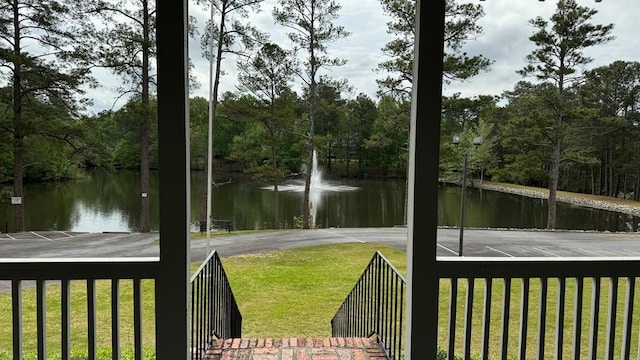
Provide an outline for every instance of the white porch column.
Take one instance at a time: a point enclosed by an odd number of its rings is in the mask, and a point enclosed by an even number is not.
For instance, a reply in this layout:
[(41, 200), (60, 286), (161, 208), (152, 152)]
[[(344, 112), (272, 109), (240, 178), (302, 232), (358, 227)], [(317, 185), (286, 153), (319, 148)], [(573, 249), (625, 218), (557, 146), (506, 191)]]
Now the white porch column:
[(189, 325), (189, 268), (190, 264), (189, 243), (190, 223), (189, 138), (188, 93), (188, 72), (187, 27), (188, 1), (157, 1), (158, 115), (158, 125), (160, 173), (160, 273), (156, 285), (156, 343), (157, 359), (162, 360), (188, 359), (190, 342)]
[(407, 303), (408, 307), (406, 337), (405, 360), (434, 358), (437, 351), (437, 284), (436, 254), (438, 179), (441, 103), (445, 0), (418, 0), (416, 10), (416, 30), (413, 93), (410, 132), (410, 147), (408, 193), (408, 218), (407, 274), (408, 288)]

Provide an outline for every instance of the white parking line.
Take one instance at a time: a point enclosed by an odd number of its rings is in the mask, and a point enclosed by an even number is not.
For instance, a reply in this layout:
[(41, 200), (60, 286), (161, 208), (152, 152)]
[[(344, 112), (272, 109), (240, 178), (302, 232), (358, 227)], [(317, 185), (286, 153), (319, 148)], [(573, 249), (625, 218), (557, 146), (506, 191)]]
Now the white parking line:
[(3, 234), (8, 238), (12, 240), (17, 240), (9, 234), (7, 233)]
[(544, 250), (533, 247), (531, 247), (532, 250), (540, 252), (544, 254), (546, 254), (555, 257), (559, 257), (561, 256), (554, 253)]
[(53, 240), (42, 235), (36, 233), (32, 231), (30, 233), (43, 239), (50, 241), (51, 241)]
[(512, 255), (497, 249), (493, 248), (489, 246), (486, 246), (484, 247), (490, 250), (494, 251), (509, 257), (516, 257)]
[(582, 252), (586, 253), (593, 256), (602, 256), (602, 254), (589, 250), (581, 248), (580, 248), (576, 250), (578, 250)]
[(615, 254), (616, 254), (624, 256), (629, 256), (629, 253), (627, 252), (622, 251), (608, 250), (609, 251), (614, 253)]
[(70, 238), (71, 238), (74, 236), (63, 231), (58, 231), (61, 233), (65, 235)]
[(458, 253), (440, 244), (436, 244), (440, 247), (456, 255), (456, 256), (459, 255)]
[(332, 232), (332, 233), (343, 237), (353, 241), (365, 244), (366, 242), (362, 240), (340, 233)]
[(623, 249), (621, 250), (625, 253), (631, 253), (635, 255), (639, 255), (640, 253), (640, 252), (632, 250), (627, 249)]

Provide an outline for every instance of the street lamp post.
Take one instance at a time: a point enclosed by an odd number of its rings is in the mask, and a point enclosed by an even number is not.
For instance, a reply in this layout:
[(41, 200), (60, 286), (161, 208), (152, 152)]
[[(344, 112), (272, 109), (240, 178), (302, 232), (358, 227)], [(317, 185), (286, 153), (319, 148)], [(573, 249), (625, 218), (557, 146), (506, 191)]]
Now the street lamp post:
[[(463, 256), (464, 225), (465, 213), (466, 186), (468, 153), (465, 149), (463, 156), (463, 174), (461, 186), (461, 196), (460, 219), (459, 243), (458, 252), (458, 256)], [(476, 148), (482, 144), (482, 137), (478, 136), (473, 138), (473, 143)], [(453, 143), (457, 146), (459, 145), (461, 141), (459, 136), (455, 135), (453, 139)]]

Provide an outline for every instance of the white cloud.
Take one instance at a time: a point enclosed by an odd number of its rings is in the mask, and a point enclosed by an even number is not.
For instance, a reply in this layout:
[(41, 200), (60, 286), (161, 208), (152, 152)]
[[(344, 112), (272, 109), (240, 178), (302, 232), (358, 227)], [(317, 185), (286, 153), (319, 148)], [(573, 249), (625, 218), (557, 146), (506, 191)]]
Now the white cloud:
[[(494, 0), (482, 1), (486, 16), (479, 22), (484, 29), (484, 35), (466, 47), (470, 54), (482, 54), (495, 62), (491, 70), (468, 81), (454, 84), (445, 88), (445, 94), (460, 93), (464, 96), (472, 97), (479, 95), (499, 95), (504, 91), (513, 89), (516, 82), (524, 79), (515, 72), (526, 65), (524, 58), (535, 48), (529, 38), (536, 30), (527, 22), (538, 16), (548, 20), (555, 11), (556, 1), (520, 0), (516, 1)], [(599, 12), (592, 18), (591, 24), (615, 24), (613, 32), (616, 39), (606, 44), (586, 49), (584, 54), (593, 58), (593, 62), (588, 65), (588, 69), (609, 64), (616, 60), (640, 61), (635, 39), (640, 29), (637, 17), (640, 12), (640, 2), (633, 0), (604, 1), (597, 3), (593, 0), (578, 0), (579, 5), (590, 7)]]
[[(444, 92), (449, 95), (458, 92), (469, 97), (480, 95), (499, 95), (504, 91), (512, 89), (516, 82), (522, 79), (516, 72), (525, 65), (524, 57), (534, 49), (528, 38), (536, 30), (528, 24), (529, 19), (539, 16), (548, 19), (555, 10), (556, 2), (548, 0), (543, 2), (536, 0), (469, 0), (483, 6), (486, 14), (480, 23), (484, 30), (484, 34), (467, 45), (465, 49), (469, 54), (481, 54), (494, 61), (491, 70), (467, 81), (455, 83), (445, 87)], [(348, 38), (337, 41), (329, 47), (329, 55), (348, 60), (346, 65), (329, 69), (331, 77), (346, 78), (354, 88), (353, 97), (362, 91), (374, 98), (377, 89), (376, 78), (383, 76), (374, 72), (380, 62), (384, 60), (381, 49), (391, 38), (386, 32), (388, 19), (383, 13), (378, 0), (341, 0), (342, 8), (337, 23), (344, 26), (351, 34)], [(610, 64), (616, 60), (638, 61), (637, 38), (640, 33), (640, 22), (637, 18), (640, 13), (640, 0), (607, 0), (597, 3), (593, 0), (578, 0), (580, 5), (592, 7), (598, 12), (591, 23), (597, 24), (615, 23), (613, 34), (617, 38), (608, 44), (588, 49), (585, 53), (595, 59), (588, 68)], [(273, 41), (286, 48), (293, 47), (286, 35), (286, 29), (275, 25), (271, 14), (277, 0), (265, 0), (260, 13), (251, 15), (251, 22), (262, 30), (270, 32)], [(194, 67), (193, 71), (202, 86), (191, 95), (208, 97), (209, 62), (202, 57), (199, 38), (190, 40), (190, 54)], [(222, 69), (225, 73), (220, 85), (222, 91), (235, 90), (237, 75), (234, 59), (225, 59)], [(193, 4), (190, 8), (190, 15), (197, 16), (202, 27), (209, 16), (208, 10)], [(100, 95), (102, 100), (96, 103), (95, 109), (101, 104), (111, 105), (105, 90)]]

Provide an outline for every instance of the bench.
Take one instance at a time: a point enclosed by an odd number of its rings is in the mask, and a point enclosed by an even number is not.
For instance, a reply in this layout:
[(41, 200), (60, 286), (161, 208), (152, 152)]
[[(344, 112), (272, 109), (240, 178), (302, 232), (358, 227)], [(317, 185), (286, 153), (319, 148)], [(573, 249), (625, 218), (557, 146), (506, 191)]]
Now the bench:
[[(232, 225), (232, 221), (228, 220), (212, 219), (211, 222), (211, 229), (222, 230), (226, 230), (230, 233), (233, 227)], [(200, 232), (202, 233), (206, 232), (207, 221), (200, 221)]]

